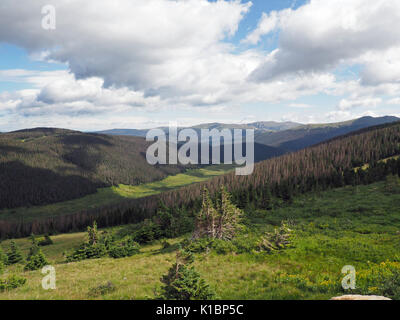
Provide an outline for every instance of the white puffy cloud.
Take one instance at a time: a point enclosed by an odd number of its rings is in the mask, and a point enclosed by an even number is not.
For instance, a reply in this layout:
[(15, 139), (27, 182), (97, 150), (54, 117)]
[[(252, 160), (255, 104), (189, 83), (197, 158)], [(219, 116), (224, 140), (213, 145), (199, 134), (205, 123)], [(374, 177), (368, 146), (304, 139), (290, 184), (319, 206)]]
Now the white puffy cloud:
[[(126, 86), (137, 91), (144, 91), (148, 94), (173, 95), (189, 95), (195, 91), (197, 86), (218, 90), (220, 82), (225, 81), (219, 68), (211, 68), (225, 60), (224, 71), (237, 68), (235, 56), (229, 53), (229, 46), (223, 43), (224, 39), (235, 33), (244, 14), (248, 11), (250, 4), (244, 4), (239, 1), (225, 1), (209, 2), (205, 0), (182, 0), (178, 1), (158, 0), (135, 1), (127, 0), (104, 1), (90, 0), (85, 1), (69, 0), (41, 0), (25, 2), (23, 7), (14, 0), (3, 0), (0, 12), (0, 40), (27, 48), (32, 54), (45, 51), (43, 58), (68, 63), (70, 69), (77, 79), (97, 77), (104, 79), (105, 86)], [(41, 28), (41, 7), (50, 4), (56, 7), (56, 30), (49, 31)], [(206, 80), (213, 80), (205, 85)]]
[(67, 71), (39, 72), (33, 73), (29, 71), (17, 70), (5, 70), (3, 74), (13, 75), (13, 81), (17, 82), (26, 81), (32, 84), (36, 89), (22, 90), (11, 93), (4, 92), (0, 98), (0, 104), (7, 102), (7, 106), (13, 106), (13, 111), (24, 116), (40, 116), (52, 114), (74, 115), (110, 113), (120, 113), (136, 110), (159, 111), (168, 109), (172, 112), (176, 110), (193, 110), (199, 112), (203, 109), (207, 112), (225, 111), (237, 108), (246, 103), (257, 102), (263, 102), (274, 103), (286, 100), (293, 101), (305, 95), (310, 95), (320, 92), (328, 92), (335, 82), (335, 77), (330, 74), (312, 74), (302, 77), (296, 77), (285, 82), (278, 81), (266, 84), (259, 84), (250, 82), (238, 81), (230, 79), (239, 68), (225, 74), (226, 80), (230, 82), (229, 90), (222, 85), (221, 90), (203, 94), (199, 93), (177, 98), (173, 96), (147, 95), (141, 91), (135, 91), (127, 87), (104, 87), (102, 78), (75, 79), (74, 75)]
[[(296, 73), (303, 73), (324, 71), (334, 68), (341, 63), (357, 60), (367, 52), (383, 52), (400, 46), (400, 2), (396, 0), (312, 0), (303, 6), (291, 12), (278, 26), (280, 30), (279, 47), (267, 56), (264, 61), (253, 73), (251, 78), (256, 81), (269, 81), (274, 78), (287, 76)], [(365, 77), (368, 78), (368, 70), (367, 68)]]
[(361, 73), (361, 79), (363, 84), (366, 85), (375, 86), (380, 84), (395, 83), (400, 83), (400, 47), (396, 47), (391, 49), (384, 52), (371, 52), (367, 53), (360, 58), (359, 62), (363, 63), (364, 67)]

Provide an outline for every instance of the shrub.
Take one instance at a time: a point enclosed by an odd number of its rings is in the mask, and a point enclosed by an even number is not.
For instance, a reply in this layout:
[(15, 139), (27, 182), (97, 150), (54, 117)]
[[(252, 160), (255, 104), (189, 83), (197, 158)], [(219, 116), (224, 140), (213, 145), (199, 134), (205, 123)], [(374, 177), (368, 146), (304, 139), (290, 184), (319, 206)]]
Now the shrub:
[(118, 258), (129, 257), (140, 252), (140, 245), (136, 242), (135, 242), (130, 238), (127, 239), (122, 241), (121, 242), (114, 245), (109, 249), (109, 253), (110, 257), (114, 258)]
[(1, 262), (4, 266), (8, 264), (8, 257), (1, 248), (0, 246), (0, 264)]
[(67, 262), (81, 261), (87, 259), (92, 259), (104, 257), (108, 252), (104, 240), (99, 239), (100, 237), (98, 233), (96, 221), (91, 228), (90, 225), (87, 229), (87, 237), (86, 241), (79, 246), (73, 253), (67, 256)]
[(216, 294), (194, 268), (190, 266), (194, 261), (194, 258), (192, 253), (182, 249), (177, 252), (176, 263), (169, 269), (168, 273), (161, 278), (161, 281), (164, 285), (161, 290), (162, 290), (161, 295), (157, 298), (167, 300), (209, 300), (216, 299)]
[(45, 256), (41, 250), (40, 250), (34, 255), (32, 255), (29, 259), (28, 257), (28, 262), (25, 266), (24, 269), (27, 270), (36, 270), (40, 269), (49, 264)]
[(163, 250), (170, 248), (171, 246), (171, 245), (167, 240), (163, 240), (161, 244), (162, 244), (162, 249), (165, 249)]
[(105, 247), (108, 252), (113, 246), (115, 241), (115, 238), (113, 234), (106, 232), (108, 231), (103, 231), (99, 241), (100, 243), (104, 244)]
[(160, 226), (161, 235), (168, 238), (172, 238), (177, 237), (186, 233), (193, 231), (193, 218), (188, 216), (187, 211), (182, 208), (170, 208), (166, 207), (163, 203), (160, 203), (158, 208), (157, 213), (153, 219), (154, 222)]
[(134, 232), (132, 236), (134, 241), (135, 241), (142, 244), (151, 242), (160, 238), (162, 234), (161, 229), (159, 225), (150, 220), (145, 220), (139, 229)]
[(7, 254), (8, 259), (7, 263), (10, 265), (19, 263), (23, 261), (24, 259), (20, 250), (16, 243), (12, 240), (10, 244), (10, 248), (8, 253)]
[(248, 234), (243, 234), (233, 240), (232, 243), (234, 247), (237, 254), (252, 253), (257, 250), (258, 246), (258, 242), (259, 240), (257, 236), (250, 233)]
[(51, 239), (49, 235), (45, 235), (44, 239), (40, 240), (38, 243), (39, 246), (48, 246), (53, 244), (53, 240)]
[(212, 243), (212, 247), (216, 252), (218, 254), (227, 254), (236, 251), (236, 249), (232, 242), (230, 241), (226, 241), (218, 239), (217, 239)]
[(24, 268), (26, 270), (37, 270), (47, 265), (48, 265), (48, 263), (45, 256), (41, 250), (34, 236), (35, 235), (31, 235), (32, 247), (31, 245), (27, 259), (27, 263)]
[(274, 232), (270, 233), (266, 233), (260, 240), (258, 244), (259, 251), (263, 251), (270, 252), (277, 250), (281, 250), (287, 247), (291, 244), (292, 235), (292, 231), (286, 223), (282, 222), (281, 227), (275, 228)]
[(92, 297), (94, 297), (107, 294), (115, 291), (116, 290), (116, 286), (110, 281), (109, 281), (105, 284), (103, 284), (96, 287), (90, 289), (88, 295)]
[(26, 283), (26, 279), (22, 277), (16, 275), (12, 275), (5, 279), (0, 279), (0, 292), (7, 290), (13, 289), (21, 286), (25, 284)]
[(207, 249), (211, 249), (213, 241), (213, 239), (209, 238), (199, 238), (201, 239), (196, 239), (188, 242), (184, 244), (182, 243), (181, 242), (181, 246), (185, 248), (185, 250), (190, 252), (193, 253), (202, 253), (207, 251)]
[(103, 257), (107, 254), (107, 250), (104, 244), (100, 243), (92, 245), (88, 243), (82, 243), (73, 253), (67, 256), (67, 262), (72, 262), (79, 261), (87, 259), (94, 259)]

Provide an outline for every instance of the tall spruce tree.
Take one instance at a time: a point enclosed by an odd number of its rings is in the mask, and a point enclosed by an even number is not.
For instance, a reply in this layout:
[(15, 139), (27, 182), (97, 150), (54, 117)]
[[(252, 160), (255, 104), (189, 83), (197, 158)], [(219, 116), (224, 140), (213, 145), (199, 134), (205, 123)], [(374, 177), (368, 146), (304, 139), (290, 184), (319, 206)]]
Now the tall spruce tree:
[(27, 260), (27, 264), (26, 264), (24, 269), (27, 270), (36, 270), (48, 265), (48, 262), (45, 256), (41, 250), (36, 239), (34, 235), (32, 233), (31, 238), (30, 236), (32, 244), (28, 254)]
[(13, 239), (10, 243), (10, 248), (8, 254), (7, 252), (8, 261), (7, 261), (9, 265), (16, 264), (23, 261), (24, 259), (20, 250), (14, 240)]

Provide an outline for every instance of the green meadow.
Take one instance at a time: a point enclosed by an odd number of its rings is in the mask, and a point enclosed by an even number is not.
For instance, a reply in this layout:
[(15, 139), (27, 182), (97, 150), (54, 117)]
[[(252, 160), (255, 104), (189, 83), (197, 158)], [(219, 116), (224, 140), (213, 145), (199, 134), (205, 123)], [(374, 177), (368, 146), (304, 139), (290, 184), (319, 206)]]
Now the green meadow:
[[(243, 222), (245, 228), (232, 245), (228, 244), (196, 254), (195, 268), (208, 283), (214, 288), (220, 299), (328, 299), (334, 296), (351, 293), (372, 294), (383, 294), (381, 286), (391, 274), (400, 273), (400, 193), (387, 190), (385, 181), (365, 186), (347, 187), (295, 197), (290, 205), (277, 202), (272, 210), (246, 210)], [(52, 236), (54, 244), (43, 248), (43, 252), (56, 269), (57, 289), (48, 291), (41, 289), (42, 274), (38, 271), (24, 272), (22, 264), (8, 267), (6, 274), (16, 273), (28, 279), (23, 287), (0, 293), (0, 299), (153, 299), (161, 285), (160, 278), (174, 262), (177, 244), (186, 237), (169, 239), (170, 247), (164, 250), (160, 240), (141, 247), (140, 253), (131, 257), (119, 259), (105, 258), (69, 263), (65, 263), (64, 252), (73, 250), (85, 237), (85, 232)], [(267, 253), (256, 250), (254, 245), (265, 231), (271, 231), (279, 225), (285, 220), (293, 231), (292, 243), (288, 248)], [(344, 275), (340, 272), (345, 265), (353, 265), (356, 270), (356, 290), (344, 291), (340, 285)], [(91, 289), (109, 282), (115, 286), (115, 291), (96, 296), (90, 295)], [(28, 239), (17, 239), (17, 244), (27, 253), (30, 243)], [(9, 246), (9, 240), (0, 244), (6, 252)], [(126, 227), (122, 226), (107, 230), (114, 233)]]
[(23, 218), (26, 222), (32, 219), (44, 218), (59, 215), (70, 214), (84, 210), (99, 208), (103, 206), (115, 204), (127, 199), (131, 199), (140, 198), (157, 194), (166, 191), (179, 188), (188, 185), (205, 181), (213, 177), (225, 174), (232, 170), (232, 166), (217, 165), (209, 167), (197, 169), (190, 169), (183, 173), (173, 176), (169, 176), (163, 180), (135, 186), (121, 185), (105, 188), (98, 189), (97, 193), (76, 199), (43, 206), (25, 207), (14, 209), (10, 209), (0, 210), (0, 220), (19, 220)]

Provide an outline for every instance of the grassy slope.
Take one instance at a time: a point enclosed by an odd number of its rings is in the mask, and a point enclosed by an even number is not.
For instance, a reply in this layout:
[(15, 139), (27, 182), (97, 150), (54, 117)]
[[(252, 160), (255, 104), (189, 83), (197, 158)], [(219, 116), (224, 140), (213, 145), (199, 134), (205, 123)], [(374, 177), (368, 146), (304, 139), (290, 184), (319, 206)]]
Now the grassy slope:
[(15, 208), (17, 209), (6, 209), (0, 211), (0, 219), (5, 220), (20, 219), (23, 217), (25, 221), (52, 216), (72, 213), (94, 208), (98, 208), (107, 205), (118, 203), (125, 199), (139, 198), (156, 194), (169, 190), (204, 181), (216, 176), (224, 174), (231, 170), (231, 166), (224, 166), (220, 165), (206, 168), (189, 170), (183, 173), (173, 176), (169, 176), (163, 180), (140, 185), (136, 186), (120, 185), (118, 187), (100, 188), (97, 193), (73, 200), (42, 206)]
[[(340, 283), (342, 266), (350, 264), (356, 267), (357, 275), (365, 274), (373, 266), (377, 266), (386, 261), (400, 261), (400, 237), (398, 231), (400, 227), (400, 194), (385, 194), (383, 182), (367, 186), (349, 187), (328, 191), (318, 195), (310, 194), (299, 197), (289, 206), (271, 211), (259, 211), (251, 213), (247, 219), (254, 232), (260, 232), (279, 224), (281, 220), (290, 219), (295, 223), (296, 236), (294, 247), (272, 255), (251, 253), (218, 255), (214, 253), (197, 255), (196, 268), (215, 289), (222, 299), (326, 299), (335, 294), (344, 294), (340, 291), (327, 293), (320, 289), (328, 283)], [(51, 263), (56, 264), (57, 278), (57, 291), (43, 291), (40, 285), (42, 277), (39, 271), (27, 272), (23, 274), (29, 279), (25, 286), (8, 292), (0, 293), (0, 299), (88, 299), (89, 288), (111, 281), (116, 285), (117, 291), (100, 298), (109, 299), (141, 299), (154, 296), (154, 288), (160, 285), (159, 279), (168, 269), (174, 260), (174, 251), (161, 251), (161, 244), (157, 243), (143, 247), (141, 253), (133, 257), (116, 260), (108, 258), (65, 264), (57, 264), (63, 261), (62, 252), (79, 243), (85, 237), (83, 233), (54, 236), (54, 246), (43, 248)], [(29, 244), (28, 239), (20, 239), (16, 242), (27, 251)], [(22, 266), (10, 268), (10, 271), (21, 272)], [(9, 242), (5, 242), (1, 245), (6, 248)], [(170, 242), (177, 243), (179, 239)]]

